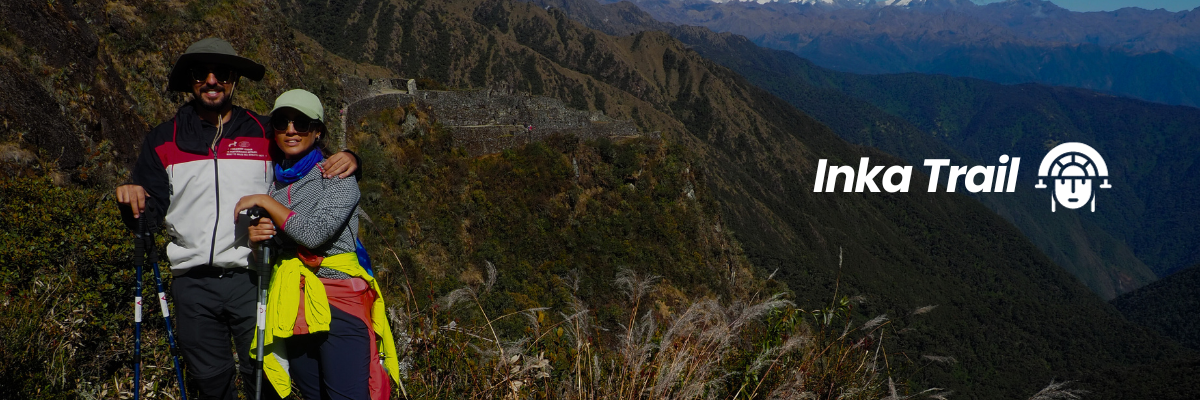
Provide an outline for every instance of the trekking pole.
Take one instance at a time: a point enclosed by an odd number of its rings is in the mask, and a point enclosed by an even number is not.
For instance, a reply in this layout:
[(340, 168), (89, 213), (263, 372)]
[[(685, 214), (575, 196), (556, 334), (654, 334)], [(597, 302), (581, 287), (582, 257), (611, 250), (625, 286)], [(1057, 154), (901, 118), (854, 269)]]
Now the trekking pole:
[(149, 255), (149, 261), (154, 272), (154, 276), (161, 310), (165, 323), (170, 350), (172, 354), (180, 395), (182, 400), (187, 400), (184, 380), (180, 360), (179, 350), (176, 344), (169, 312), (169, 308), (164, 290), (158, 263), (158, 253), (154, 241), (153, 235), (146, 232), (145, 224), (139, 221), (139, 225), (142, 231), (143, 240), (149, 243), (146, 249)]
[[(261, 257), (257, 274), (257, 280), (258, 290), (256, 328), (257, 350), (255, 377), (256, 381), (256, 389), (255, 400), (260, 400), (262, 393), (262, 380), (264, 361), (264, 340), (266, 324), (266, 308), (267, 286), (263, 281), (270, 272), (270, 240), (261, 242)], [(264, 209), (260, 207), (255, 207), (247, 210), (247, 216), (252, 219), (252, 224), (256, 224), (262, 217), (269, 217)]]
[(135, 236), (134, 243), (134, 251), (135, 279), (136, 283), (135, 287), (134, 308), (135, 327), (134, 360), (134, 400), (138, 400), (140, 395), (141, 353), (141, 335), (142, 309), (142, 267), (144, 263), (145, 248), (143, 234), (145, 230), (143, 218), (138, 218), (139, 229)]

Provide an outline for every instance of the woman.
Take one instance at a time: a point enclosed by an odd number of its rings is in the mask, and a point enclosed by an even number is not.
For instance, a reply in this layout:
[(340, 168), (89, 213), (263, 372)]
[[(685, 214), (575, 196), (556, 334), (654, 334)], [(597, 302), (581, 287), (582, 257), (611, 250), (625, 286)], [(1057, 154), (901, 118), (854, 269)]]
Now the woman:
[[(285, 235), (280, 235), (280, 256), (269, 289), (264, 369), (269, 380), (281, 397), (289, 396), (293, 377), (305, 399), (387, 399), (391, 392), (388, 377), (398, 379), (395, 347), (377, 282), (359, 265), (356, 253), (358, 187), (355, 178), (324, 178), (320, 165), (325, 156), (322, 144), (326, 133), (323, 121), (323, 107), (316, 96), (304, 90), (294, 89), (283, 94), (276, 100), (270, 123), (274, 129), (275, 179), (267, 194), (244, 196), (235, 207), (235, 213), (257, 206), (265, 209), (273, 223)], [(251, 241), (270, 239), (263, 230), (251, 231)]]

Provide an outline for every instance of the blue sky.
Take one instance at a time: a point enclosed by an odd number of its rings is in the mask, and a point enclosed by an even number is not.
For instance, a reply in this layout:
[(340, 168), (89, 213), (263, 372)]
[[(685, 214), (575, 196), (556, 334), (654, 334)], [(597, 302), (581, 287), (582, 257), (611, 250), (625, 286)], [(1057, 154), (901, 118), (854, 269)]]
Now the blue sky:
[[(1074, 11), (1110, 11), (1126, 7), (1137, 7), (1147, 9), (1153, 9), (1162, 8), (1172, 12), (1177, 11), (1190, 10), (1200, 6), (1200, 0), (1049, 0), (1059, 6)], [(977, 4), (998, 2), (1002, 0), (974, 0)]]

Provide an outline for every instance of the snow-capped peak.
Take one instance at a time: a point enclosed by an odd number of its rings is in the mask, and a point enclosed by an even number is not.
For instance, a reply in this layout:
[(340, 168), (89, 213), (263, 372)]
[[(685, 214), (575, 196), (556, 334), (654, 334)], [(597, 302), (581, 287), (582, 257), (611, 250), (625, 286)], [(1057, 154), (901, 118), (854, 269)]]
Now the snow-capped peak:
[(716, 3), (726, 3), (749, 2), (754, 2), (760, 4), (772, 3), (777, 2), (819, 5), (817, 4), (830, 5), (835, 4), (836, 0), (710, 0)]
[[(909, 7), (928, 6), (940, 3), (935, 0), (876, 0), (873, 2), (870, 0), (708, 0), (717, 3), (735, 3), (739, 2), (764, 4), (773, 3), (784, 3), (810, 5), (837, 8), (855, 8), (878, 7), (887, 7), (891, 6), (900, 7)], [(941, 3), (952, 4), (964, 1), (965, 0), (943, 0)]]

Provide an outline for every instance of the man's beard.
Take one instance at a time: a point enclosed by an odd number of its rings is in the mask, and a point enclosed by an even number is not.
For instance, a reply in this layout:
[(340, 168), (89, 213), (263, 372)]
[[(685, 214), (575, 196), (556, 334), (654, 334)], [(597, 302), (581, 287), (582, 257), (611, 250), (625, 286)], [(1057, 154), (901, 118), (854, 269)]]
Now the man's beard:
[(216, 87), (217, 91), (223, 95), (219, 99), (215, 101), (207, 99), (204, 95), (210, 87), (206, 86), (199, 90), (199, 95), (195, 96), (198, 105), (207, 111), (218, 112), (224, 111), (231, 103), (232, 99), (232, 95), (231, 91), (225, 91), (223, 87)]

